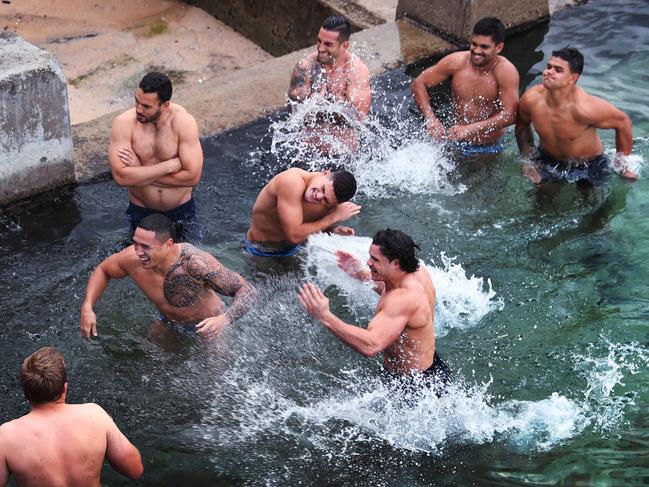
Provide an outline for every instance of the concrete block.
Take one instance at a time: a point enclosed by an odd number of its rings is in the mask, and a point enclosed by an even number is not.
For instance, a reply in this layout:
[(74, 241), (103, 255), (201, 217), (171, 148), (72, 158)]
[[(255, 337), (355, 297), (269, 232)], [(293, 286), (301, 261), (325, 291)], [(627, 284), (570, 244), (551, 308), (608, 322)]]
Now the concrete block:
[(13, 32), (0, 33), (0, 204), (32, 195), (74, 181), (73, 152), (66, 85), (66, 81), (61, 69), (53, 55), (28, 43)]
[(505, 25), (509, 34), (522, 30), (534, 25), (545, 22), (549, 19), (549, 9), (548, 0), (399, 0), (397, 7), (396, 19), (406, 17), (431, 28), (461, 46), (467, 46), (474, 26), (477, 21), (485, 17), (498, 17)]
[(185, 0), (189, 3), (201, 8), (236, 30), (274, 56), (281, 56), (313, 44), (316, 40), (319, 29), (324, 19), (331, 15), (345, 15), (349, 20), (354, 32), (384, 23), (384, 19), (379, 17), (355, 2), (347, 0), (280, 0), (266, 1), (244, 0)]

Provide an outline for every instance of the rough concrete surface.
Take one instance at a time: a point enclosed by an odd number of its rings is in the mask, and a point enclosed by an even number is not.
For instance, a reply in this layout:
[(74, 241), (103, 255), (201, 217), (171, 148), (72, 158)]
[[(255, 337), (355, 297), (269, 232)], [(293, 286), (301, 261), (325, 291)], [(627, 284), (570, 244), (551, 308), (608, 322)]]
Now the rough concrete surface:
[(0, 35), (0, 204), (44, 191), (53, 187), (74, 181), (74, 166), (72, 160), (72, 145), (65, 79), (57, 61), (51, 54), (32, 45), (13, 33), (5, 32)]
[(549, 13), (548, 0), (425, 0), (398, 0), (396, 18), (406, 17), (429, 27), (461, 45), (467, 45), (474, 25), (481, 18), (492, 16), (498, 17), (506, 25), (509, 34), (530, 26), (549, 20)]
[[(200, 87), (193, 86), (182, 89), (175, 95), (175, 101), (186, 107), (197, 119), (204, 137), (250, 122), (284, 107), (290, 74), (296, 62), (313, 49), (313, 47), (270, 60), (219, 78), (205, 81)], [(358, 53), (367, 63), (372, 75), (397, 67), (402, 63), (409, 64), (421, 59), (449, 52), (457, 48), (451, 44), (419, 29), (407, 21), (399, 21), (385, 24), (362, 31), (352, 35), (352, 50)], [(106, 173), (105, 151), (109, 141), (110, 124), (117, 112), (93, 121), (73, 127), (73, 132), (78, 179), (83, 181)]]
[(132, 105), (134, 89), (144, 73), (154, 69), (163, 70), (170, 75), (177, 90), (271, 59), (270, 55), (229, 27), (202, 10), (188, 5), (180, 0), (107, 0), (102, 2), (83, 0), (12, 0), (10, 4), (0, 3), (0, 30), (16, 32), (28, 41), (54, 54), (59, 61), (67, 80), (72, 124), (84, 122)]

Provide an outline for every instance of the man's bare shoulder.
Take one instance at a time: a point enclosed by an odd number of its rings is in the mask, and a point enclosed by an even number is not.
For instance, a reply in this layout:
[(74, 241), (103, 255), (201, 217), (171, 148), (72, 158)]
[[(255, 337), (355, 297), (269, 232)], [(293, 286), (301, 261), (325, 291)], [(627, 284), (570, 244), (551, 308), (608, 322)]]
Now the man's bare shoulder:
[(305, 179), (310, 173), (306, 171), (298, 168), (291, 168), (278, 174), (272, 178), (271, 183), (277, 186), (285, 187), (289, 187), (292, 185), (304, 185)]
[(526, 104), (530, 105), (542, 100), (544, 98), (546, 91), (542, 84), (538, 84), (527, 89), (522, 96), (520, 102), (522, 104)]
[(170, 121), (173, 128), (175, 132), (183, 131), (185, 129), (190, 129), (197, 128), (197, 123), (195, 119), (183, 106), (176, 104), (170, 104), (171, 114)]
[(131, 128), (135, 125), (136, 121), (136, 112), (135, 108), (131, 108), (121, 113), (114, 118), (112, 124), (113, 129), (117, 128), (121, 128), (123, 129), (128, 127)]
[(498, 56), (498, 62), (494, 70), (494, 75), (497, 80), (506, 77), (512, 77), (518, 78), (519, 76), (518, 71), (514, 65), (508, 59), (503, 56)]
[(369, 78), (369, 69), (365, 63), (360, 57), (352, 53), (350, 61), (351, 69), (354, 74), (359, 77), (365, 77)]
[(446, 55), (436, 64), (452, 72), (458, 71), (463, 68), (469, 67), (469, 63), (470, 51), (459, 51)]

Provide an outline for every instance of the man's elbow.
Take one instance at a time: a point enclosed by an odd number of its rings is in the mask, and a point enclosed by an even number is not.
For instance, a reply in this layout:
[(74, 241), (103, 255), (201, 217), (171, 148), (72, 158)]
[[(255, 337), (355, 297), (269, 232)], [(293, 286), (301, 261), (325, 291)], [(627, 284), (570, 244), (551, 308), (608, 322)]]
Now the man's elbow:
[(417, 96), (422, 89), (425, 89), (425, 86), (423, 82), (420, 77), (418, 77), (412, 82), (411, 86), (411, 90), (414, 96)]
[(304, 235), (300, 233), (295, 232), (291, 232), (286, 234), (286, 241), (292, 245), (298, 245), (302, 243), (306, 239), (308, 235)]

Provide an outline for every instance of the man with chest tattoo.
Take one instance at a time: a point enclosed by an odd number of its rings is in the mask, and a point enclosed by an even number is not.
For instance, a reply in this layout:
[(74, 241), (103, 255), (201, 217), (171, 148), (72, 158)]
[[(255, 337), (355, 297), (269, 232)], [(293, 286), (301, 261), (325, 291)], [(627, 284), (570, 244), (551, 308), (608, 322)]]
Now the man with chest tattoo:
[[(371, 104), (371, 93), (368, 68), (359, 57), (348, 51), (351, 28), (348, 20), (343, 16), (331, 16), (324, 21), (318, 35), (316, 52), (309, 54), (296, 65), (292, 73), (287, 95), (291, 103), (299, 103), (311, 97), (320, 97), (329, 101), (343, 101), (349, 106), (344, 116), (333, 117), (322, 114), (316, 115), (313, 125), (317, 131), (326, 132), (342, 140), (348, 145), (356, 146), (356, 131), (350, 126), (349, 121), (362, 122), (369, 112)], [(322, 151), (326, 152), (328, 148), (324, 147)], [(350, 119), (345, 121), (345, 116)]]
[[(631, 121), (628, 116), (609, 103), (587, 93), (575, 85), (583, 69), (584, 57), (577, 49), (566, 47), (553, 52), (543, 73), (543, 83), (527, 90), (521, 99), (516, 127), (516, 138), (520, 151), (527, 159), (523, 166), (523, 173), (535, 184), (558, 181), (580, 182), (595, 185), (603, 184), (613, 169), (626, 179), (638, 179), (637, 175), (627, 167), (627, 157), (631, 152), (633, 146)], [(616, 133), (616, 155), (612, 168), (607, 157), (603, 153), (603, 147), (597, 133), (597, 129), (614, 129)], [(534, 152), (534, 139), (531, 129), (532, 124), (539, 136), (539, 149)]]
[(199, 183), (203, 164), (203, 155), (199, 139), (199, 130), (195, 119), (181, 106), (170, 102), (173, 87), (168, 77), (162, 73), (152, 72), (144, 76), (135, 92), (135, 107), (117, 116), (113, 122), (111, 140), (108, 156), (113, 177), (117, 185), (127, 188), (130, 202), (126, 212), (133, 232), (142, 218), (152, 213), (162, 213), (172, 220), (176, 228), (176, 241), (201, 240), (201, 230), (196, 218), (195, 204), (192, 195), (192, 189)]
[[(426, 120), (426, 127), (431, 136), (437, 140), (448, 139), (463, 158), (478, 154), (501, 152), (504, 148), (500, 141), (506, 127), (515, 122), (519, 95), (519, 75), (513, 64), (499, 54), (504, 47), (505, 27), (499, 19), (492, 17), (482, 19), (475, 24), (469, 51), (456, 52), (442, 58), (438, 63), (422, 72), (412, 84), (414, 99)], [(446, 129), (435, 115), (431, 106), (428, 88), (439, 84), (451, 77), (452, 107), (452, 126)]]
[(415, 248), (419, 248), (409, 236), (398, 230), (386, 229), (375, 233), (369, 252), (368, 268), (363, 268), (361, 262), (348, 252), (337, 251), (338, 265), (353, 278), (363, 281), (373, 280), (376, 284), (375, 289), (381, 296), (374, 315), (366, 329), (346, 323), (332, 313), (329, 308), (329, 301), (319, 289), (312, 284), (304, 284), (299, 293), (299, 299), (304, 308), (342, 342), (356, 351), (366, 356), (375, 356), (383, 351), (385, 371), (405, 383), (427, 383), (441, 389), (448, 381), (450, 372), (435, 350), (434, 312), (436, 292), (428, 271), (420, 265), (415, 253)]
[(313, 233), (328, 231), (343, 235), (354, 235), (353, 228), (336, 225), (360, 212), (361, 207), (348, 201), (356, 192), (356, 181), (353, 175), (346, 171), (338, 171), (308, 172), (298, 168), (291, 168), (277, 175), (262, 189), (253, 207), (251, 225), (242, 243), (243, 250), (248, 254), (260, 257), (291, 257), (301, 250), (301, 244)]
[[(195, 330), (201, 337), (210, 338), (217, 336), (225, 326), (244, 315), (252, 305), (255, 294), (255, 288), (238, 274), (226, 268), (214, 256), (187, 243), (174, 243), (172, 236), (172, 222), (162, 214), (153, 214), (142, 219), (134, 232), (133, 245), (105, 259), (93, 272), (88, 282), (81, 310), (80, 326), (83, 337), (97, 336), (97, 323), (93, 307), (103, 294), (110, 280), (130, 277), (159, 310), (161, 322), (171, 328), (186, 331)], [(234, 297), (230, 307), (226, 309), (218, 294)]]

